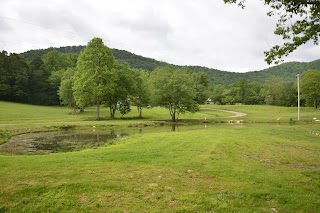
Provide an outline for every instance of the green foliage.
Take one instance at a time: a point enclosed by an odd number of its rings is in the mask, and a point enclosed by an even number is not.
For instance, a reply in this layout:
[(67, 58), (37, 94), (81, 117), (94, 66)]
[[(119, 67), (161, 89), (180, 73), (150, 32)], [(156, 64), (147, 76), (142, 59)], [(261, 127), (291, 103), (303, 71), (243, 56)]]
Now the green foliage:
[[(320, 70), (320, 60), (310, 62), (290, 62), (286, 63), (263, 70), (257, 71), (243, 70), (244, 73), (238, 73), (225, 71), (209, 68), (198, 66), (173, 66), (176, 68), (185, 68), (190, 70), (194, 72), (203, 72), (207, 74), (210, 82), (216, 85), (216, 84), (229, 85), (237, 82), (240, 78), (244, 78), (251, 82), (255, 82), (264, 83), (265, 81), (273, 76), (277, 76), (281, 78), (287, 82), (295, 82), (295, 75), (300, 74), (309, 69), (313, 69)], [(136, 55), (132, 53), (123, 50), (111, 49), (112, 52), (116, 59), (119, 63), (123, 63), (127, 62), (132, 68), (144, 69), (150, 71), (154, 70), (157, 66), (164, 66), (167, 64), (164, 62), (156, 61), (156, 60)], [(35, 55), (42, 56), (44, 52), (49, 52), (49, 50), (55, 50), (59, 51), (63, 53), (68, 53), (72, 52), (77, 54), (85, 47), (83, 46), (69, 47), (51, 48), (44, 50), (34, 50), (22, 54), (27, 58), (31, 58), (28, 53), (33, 53), (30, 55)]]
[(48, 77), (49, 79), (50, 74), (48, 70), (44, 68), (44, 64), (43, 60), (39, 57), (33, 59), (30, 63), (31, 67), (31, 73), (29, 77), (29, 87), (30, 95), (29, 99), (30, 99), (29, 103), (41, 105), (46, 105), (51, 103), (51, 99), (49, 95), (48, 95), (50, 91), (50, 86), (48, 82)]
[(61, 83), (59, 89), (58, 94), (60, 98), (62, 106), (63, 105), (67, 105), (73, 108), (74, 109), (74, 113), (76, 113), (77, 106), (75, 100), (73, 93), (74, 77), (75, 69), (69, 68), (64, 73), (61, 79)]
[(168, 65), (167, 63), (158, 61), (154, 59), (148, 58), (134, 54), (124, 50), (112, 49), (112, 52), (118, 63), (128, 63), (132, 68), (141, 69), (149, 71), (151, 71), (160, 66), (163, 66)]
[(44, 64), (43, 65), (45, 70), (50, 73), (50, 75), (47, 80), (49, 86), (48, 93), (48, 100), (49, 104), (53, 105), (57, 105), (59, 102), (59, 98), (57, 94), (60, 85), (61, 79), (66, 69), (70, 68), (74, 68), (76, 65), (77, 57), (78, 56), (72, 53), (68, 54), (61, 53), (56, 50), (54, 50), (47, 53), (43, 56), (43, 60)]
[[(234, 104), (238, 103), (247, 104), (273, 104), (285, 106), (291, 106), (296, 105), (296, 98), (294, 82), (296, 81), (296, 74), (301, 74), (308, 69), (320, 70), (320, 60), (306, 63), (291, 62), (272, 67), (261, 71), (242, 73), (235, 73), (227, 72), (196, 66), (171, 66), (176, 69), (190, 69), (193, 73), (191, 78), (194, 84), (195, 98), (196, 103), (203, 103), (207, 98), (211, 98), (215, 103), (224, 104)], [(78, 47), (72, 47), (50, 48), (46, 50), (37, 50), (46, 55), (38, 55), (43, 57), (44, 61), (40, 58), (35, 58), (29, 63), (15, 54), (8, 55), (4, 51), (0, 56), (0, 73), (2, 77), (0, 80), (0, 99), (4, 100), (46, 105), (56, 105), (60, 102), (57, 93), (60, 86), (62, 77), (68, 68), (74, 68), (78, 57), (77, 53), (85, 47), (83, 45)], [(117, 61), (121, 64), (116, 64), (105, 73), (103, 85), (100, 88), (101, 95), (100, 104), (105, 104), (110, 107), (110, 117), (114, 117), (118, 103), (128, 100), (133, 104), (137, 106), (141, 114), (142, 108), (148, 106), (150, 102), (150, 89), (152, 82), (149, 81), (148, 73), (141, 75), (141, 71), (133, 70), (129, 67), (141, 67), (148, 70), (164, 63), (135, 55), (125, 51), (115, 49), (111, 51), (116, 53)], [(95, 104), (97, 100), (92, 100), (88, 91), (93, 92), (89, 83), (89, 77), (85, 76), (83, 80), (88, 83), (79, 87), (86, 88), (83, 97), (83, 105), (90, 105)], [(260, 90), (266, 80), (270, 80), (272, 76), (279, 78), (280, 84), (278, 84), (277, 94), (271, 95), (272, 86), (264, 85), (264, 90)], [(210, 92), (208, 91), (209, 85), (208, 79), (215, 85), (210, 85)], [(27, 52), (35, 56), (37, 51)], [(273, 101), (273, 96), (278, 96), (277, 101)], [(14, 68), (13, 72), (7, 71)]]
[(198, 72), (196, 73), (192, 73), (192, 78), (194, 86), (195, 84), (194, 90), (195, 88), (195, 99), (194, 99), (198, 104), (202, 104), (208, 99), (209, 95), (209, 81), (208, 76), (206, 73), (202, 72)]
[(320, 71), (313, 70), (309, 70), (305, 72), (304, 72), (301, 78), (301, 89), (302, 97), (306, 99), (309, 106), (312, 105), (313, 105), (315, 109), (319, 107), (318, 106), (320, 101)]
[(9, 55), (5, 52), (0, 52), (0, 77), (1, 75), (0, 84), (0, 99), (3, 100), (13, 101), (28, 102), (29, 86), (30, 67), (26, 60), (22, 57), (16, 54), (11, 54)]
[(119, 103), (119, 107), (118, 110), (119, 110), (121, 115), (123, 116), (131, 111), (130, 104), (128, 100), (126, 100), (124, 101)]
[[(277, 15), (279, 17), (274, 34), (281, 36), (284, 41), (283, 45), (276, 45), (269, 50), (265, 52), (266, 59), (265, 59), (268, 64), (275, 62), (276, 64), (280, 62), (283, 56), (288, 56), (292, 52), (302, 45), (308, 42), (308, 41), (312, 41), (315, 45), (318, 45), (320, 26), (319, 20), (320, 16), (320, 4), (318, 1), (300, 0), (264, 0), (264, 4), (270, 6), (272, 11), (268, 12), (269, 16)], [(245, 0), (224, 0), (225, 3), (236, 3), (243, 8), (245, 4)]]
[(284, 106), (295, 106), (297, 98), (296, 97), (296, 88), (293, 83), (287, 83), (285, 82), (281, 79), (277, 77), (272, 77), (266, 81), (262, 89), (261, 94), (261, 95), (264, 99), (265, 103), (269, 105)]
[(145, 107), (149, 106), (151, 99), (151, 90), (150, 73), (146, 72), (146, 71), (134, 69), (133, 72), (134, 82), (133, 80), (134, 86), (133, 93), (130, 98), (130, 99), (135, 106), (137, 106), (139, 114), (139, 118), (142, 118), (142, 109)]
[(67, 53), (80, 54), (80, 52), (86, 47), (84, 46), (68, 46), (64, 47), (56, 48), (52, 47), (45, 49), (30, 50), (25, 52), (20, 55), (23, 55), (27, 60), (31, 60), (37, 57), (44, 57), (42, 56), (52, 51), (58, 51), (58, 52), (66, 54)]
[(79, 107), (84, 107), (95, 103), (97, 106), (97, 119), (100, 119), (100, 106), (101, 102), (105, 101), (106, 92), (107, 92), (113, 87), (112, 80), (114, 77), (114, 58), (109, 48), (103, 44), (102, 39), (98, 38), (94, 38), (89, 42), (87, 46), (80, 55), (77, 62), (77, 67), (74, 78), (74, 84), (73, 89), (76, 102)]
[(44, 55), (43, 58), (45, 68), (51, 72), (49, 73), (53, 73), (60, 70), (64, 70), (71, 67), (75, 67), (75, 64), (76, 62), (73, 57), (74, 57), (72, 53), (72, 56), (56, 51), (58, 50), (53, 50)]
[[(128, 63), (132, 68), (143, 69), (149, 71), (153, 71), (156, 67), (163, 66), (167, 65), (167, 63), (158, 61), (154, 59), (148, 58), (134, 54), (124, 50), (114, 49), (110, 49), (111, 51), (118, 63)], [(58, 51), (65, 54), (68, 53), (72, 53), (77, 55), (87, 46), (69, 46), (65, 47), (55, 48), (51, 47), (47, 49), (31, 50), (30, 50), (21, 54), (28, 60), (31, 60), (36, 57), (41, 57), (51, 51)]]
[(224, 87), (221, 85), (219, 85), (213, 89), (212, 97), (211, 99), (215, 102), (219, 103), (220, 104), (237, 104), (239, 103), (249, 105), (257, 104), (261, 104), (262, 102), (260, 95), (261, 86), (259, 83), (255, 82), (249, 82), (245, 79), (241, 78), (237, 83)]
[(190, 72), (184, 69), (180, 69), (174, 70), (173, 67), (168, 66), (166, 67), (160, 67), (155, 70), (151, 73), (151, 80), (153, 84), (153, 101), (154, 105), (159, 105), (164, 107), (168, 109), (171, 115), (172, 121), (176, 121), (177, 115), (178, 115), (187, 111), (194, 112), (198, 110), (198, 105), (196, 101), (196, 85), (192, 78), (192, 76)]
[(114, 68), (112, 71), (112, 77), (109, 82), (106, 88), (105, 89), (104, 100), (105, 98), (105, 103), (109, 106), (110, 110), (110, 116), (112, 119), (115, 117), (115, 113), (117, 109), (118, 103), (124, 103), (128, 100), (130, 95), (135, 93), (134, 92), (134, 80), (135, 80), (133, 71), (129, 66), (128, 64), (115, 64)]

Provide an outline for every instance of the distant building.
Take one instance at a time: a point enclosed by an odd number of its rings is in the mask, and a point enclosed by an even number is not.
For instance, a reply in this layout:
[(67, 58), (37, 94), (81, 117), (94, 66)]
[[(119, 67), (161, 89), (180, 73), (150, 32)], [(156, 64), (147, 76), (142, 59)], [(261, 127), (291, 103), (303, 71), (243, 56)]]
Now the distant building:
[(205, 102), (205, 104), (214, 104), (214, 103), (209, 97)]

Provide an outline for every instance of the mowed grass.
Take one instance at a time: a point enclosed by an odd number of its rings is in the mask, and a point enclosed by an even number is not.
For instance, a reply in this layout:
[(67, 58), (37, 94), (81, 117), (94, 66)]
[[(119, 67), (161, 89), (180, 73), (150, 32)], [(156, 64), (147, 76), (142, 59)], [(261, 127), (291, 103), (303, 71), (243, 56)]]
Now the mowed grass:
[[(212, 108), (214, 109), (238, 111), (240, 112), (247, 113), (247, 116), (237, 119), (242, 119), (250, 123), (254, 122), (261, 123), (288, 123), (298, 121), (298, 112), (297, 107), (281, 107), (277, 106), (259, 105), (206, 105), (205, 108)], [(311, 107), (300, 107), (300, 122), (314, 122), (313, 118), (320, 120), (320, 110), (316, 110)]]
[[(15, 103), (6, 102), (0, 101), (0, 124), (21, 124), (28, 123), (26, 124), (45, 123), (53, 123), (74, 122), (95, 121), (96, 117), (96, 107), (89, 107), (85, 108), (85, 112), (80, 114), (73, 114), (73, 110), (67, 107), (57, 106), (39, 106)], [(220, 117), (228, 116), (233, 115), (225, 112), (213, 111), (205, 109), (201, 109), (198, 113), (190, 113), (180, 114), (178, 118), (181, 119), (204, 119), (205, 116), (209, 119), (214, 119)], [(168, 110), (164, 108), (158, 107), (147, 109), (143, 109), (143, 120), (170, 120), (171, 118)], [(142, 120), (138, 118), (138, 112), (136, 106), (131, 106), (131, 112), (123, 116), (118, 112), (116, 112), (115, 120)], [(100, 123), (110, 119), (109, 113), (109, 109), (103, 106), (101, 109), (101, 116), (103, 120)]]
[(31, 156), (14, 156), (4, 155), (0, 156), (0, 209), (15, 212), (277, 212), (318, 212), (320, 204), (320, 137), (309, 133), (309, 125), (269, 125), (265, 124), (238, 126), (216, 124), (213, 128), (184, 132), (178, 132), (138, 135), (120, 139), (113, 145), (71, 153)]
[[(199, 113), (181, 115), (180, 119), (207, 119), (219, 122), (230, 118), (221, 118), (232, 114), (224, 112), (213, 111), (206, 108), (221, 109), (244, 112), (249, 115), (239, 118), (231, 118), (245, 120), (246, 124), (210, 124), (206, 129), (181, 132), (167, 132), (139, 135), (115, 140), (112, 145), (75, 152), (33, 156), (0, 155), (0, 212), (172, 212), (319, 212), (320, 200), (320, 136), (320, 126), (311, 118), (320, 117), (319, 112), (309, 108), (303, 108), (301, 115), (303, 121), (291, 125), (280, 122), (290, 123), (290, 118), (296, 114), (296, 108), (261, 106), (217, 106), (205, 105)], [(126, 126), (133, 123), (141, 123), (170, 119), (168, 111), (162, 108), (145, 109), (142, 120), (137, 119), (138, 115), (135, 108), (121, 120), (120, 115), (114, 120), (95, 121), (95, 107), (87, 108), (84, 114), (72, 115), (70, 109), (63, 107), (43, 107), (0, 102), (0, 129), (11, 132), (44, 130), (46, 126), (65, 125), (111, 125)], [(101, 115), (107, 116), (108, 110), (104, 108)], [(255, 121), (260, 124), (250, 124)]]

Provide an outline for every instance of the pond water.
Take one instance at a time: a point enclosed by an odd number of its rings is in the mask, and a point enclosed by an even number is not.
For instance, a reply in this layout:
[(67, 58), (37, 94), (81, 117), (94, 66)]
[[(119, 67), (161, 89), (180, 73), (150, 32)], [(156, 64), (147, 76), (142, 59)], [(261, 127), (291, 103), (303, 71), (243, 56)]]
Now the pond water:
[(120, 138), (126, 136), (136, 134), (156, 133), (160, 132), (181, 131), (209, 128), (211, 126), (203, 124), (201, 125), (175, 125), (169, 126), (167, 125), (155, 127), (134, 128), (116, 129), (106, 129), (76, 130), (69, 130), (50, 132), (46, 132), (30, 133), (14, 136), (5, 144), (0, 145), (0, 153), (21, 154), (41, 154), (50, 153), (67, 152), (76, 151), (89, 148), (95, 148), (107, 144), (112, 139)]

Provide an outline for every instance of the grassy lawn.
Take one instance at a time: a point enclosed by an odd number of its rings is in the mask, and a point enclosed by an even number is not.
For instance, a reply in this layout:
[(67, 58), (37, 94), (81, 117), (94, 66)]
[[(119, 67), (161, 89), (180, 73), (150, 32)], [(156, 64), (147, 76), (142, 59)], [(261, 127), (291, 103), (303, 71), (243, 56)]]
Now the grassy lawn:
[[(95, 122), (96, 114), (96, 107), (90, 107), (86, 108), (84, 113), (74, 115), (72, 109), (66, 107), (56, 106), (51, 107), (49, 106), (35, 106), (31, 105), (14, 103), (4, 102), (0, 102), (0, 124), (18, 124), (46, 123), (51, 123), (76, 122), (91, 121)], [(179, 119), (204, 119), (205, 116), (209, 119), (214, 119), (220, 117), (228, 116), (233, 115), (229, 113), (202, 109), (196, 113), (187, 113), (179, 115)], [(143, 109), (143, 120), (170, 120), (170, 115), (168, 110), (163, 108), (157, 107), (149, 109)], [(138, 113), (136, 107), (133, 106), (130, 113), (121, 117), (121, 115), (118, 111), (116, 114), (116, 120), (138, 120)], [(110, 120), (109, 113), (109, 109), (104, 106), (101, 110), (101, 114), (104, 119), (105, 120), (99, 123)]]
[[(303, 121), (292, 125), (279, 123), (272, 118), (280, 117), (289, 122), (290, 117), (296, 114), (295, 108), (260, 106), (209, 106), (218, 109), (223, 109), (248, 113), (243, 119), (249, 123), (243, 124), (211, 124), (209, 128), (182, 132), (165, 132), (131, 136), (115, 140), (113, 145), (75, 152), (40, 155), (0, 155), (0, 212), (177, 212), (319, 212), (320, 200), (320, 137), (313, 133), (320, 134), (320, 124), (311, 123), (312, 117), (320, 117), (319, 112), (305, 107), (302, 116)], [(144, 111), (145, 120), (131, 120), (137, 116), (135, 109), (123, 119), (99, 121), (91, 121), (94, 116), (94, 108), (86, 110), (84, 115), (68, 115), (71, 110), (60, 107), (40, 107), (0, 102), (0, 124), (18, 124), (21, 120), (21, 125), (12, 125), (0, 126), (4, 131), (16, 131), (20, 128), (28, 128), (32, 131), (52, 125), (90, 125), (94, 124), (127, 125), (137, 122), (148, 122), (169, 118), (168, 113), (165, 109), (155, 108)], [(203, 110), (195, 114), (182, 115), (182, 119), (220, 119), (231, 114), (224, 112)], [(11, 111), (14, 107), (20, 116), (13, 116)], [(277, 122), (272, 125), (265, 122)], [(256, 122), (260, 124), (252, 124), (248, 122)], [(11, 110), (5, 109), (10, 106)]]
[[(290, 121), (297, 121), (297, 107), (280, 107), (276, 106), (256, 105), (206, 105), (205, 108), (209, 108), (225, 110), (229, 110), (243, 112), (249, 114), (243, 118), (246, 122), (269, 123), (290, 123)], [(306, 122), (311, 122), (315, 116), (319, 120), (320, 118), (320, 110), (316, 110), (311, 107), (301, 107), (300, 112), (300, 121), (305, 123)]]

